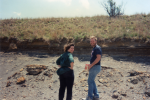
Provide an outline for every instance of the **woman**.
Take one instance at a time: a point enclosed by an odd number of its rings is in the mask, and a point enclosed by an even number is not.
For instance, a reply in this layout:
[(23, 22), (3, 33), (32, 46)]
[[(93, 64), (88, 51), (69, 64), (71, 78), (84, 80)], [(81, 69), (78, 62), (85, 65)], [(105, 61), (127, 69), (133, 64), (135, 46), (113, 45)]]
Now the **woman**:
[(65, 53), (64, 53), (58, 58), (56, 62), (59, 67), (60, 67), (58, 71), (57, 70), (57, 75), (58, 73), (60, 81), (59, 96), (59, 100), (63, 100), (66, 86), (67, 88), (67, 95), (66, 100), (71, 100), (72, 98), (72, 89), (74, 81), (74, 74), (73, 70), (74, 60), (72, 54), (74, 51), (74, 44), (72, 43), (69, 44), (64, 46), (64, 49)]

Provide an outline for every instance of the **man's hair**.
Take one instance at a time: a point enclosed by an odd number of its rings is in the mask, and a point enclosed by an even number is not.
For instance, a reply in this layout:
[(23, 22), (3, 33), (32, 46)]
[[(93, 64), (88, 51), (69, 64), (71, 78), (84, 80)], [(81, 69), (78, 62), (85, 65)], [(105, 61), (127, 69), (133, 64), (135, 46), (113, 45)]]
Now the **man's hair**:
[(71, 46), (75, 46), (74, 43), (68, 43), (70, 44), (65, 44), (64, 47), (64, 52), (67, 52), (68, 50), (68, 48), (69, 50)]
[(95, 39), (95, 41), (97, 41), (97, 37), (93, 36), (90, 36), (90, 39)]

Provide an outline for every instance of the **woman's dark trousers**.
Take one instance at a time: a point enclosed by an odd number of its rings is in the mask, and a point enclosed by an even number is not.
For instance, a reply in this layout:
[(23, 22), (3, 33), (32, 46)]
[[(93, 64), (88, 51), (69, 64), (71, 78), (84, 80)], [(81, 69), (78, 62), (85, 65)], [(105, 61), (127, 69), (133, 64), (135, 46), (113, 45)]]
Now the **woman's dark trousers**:
[(60, 75), (59, 79), (60, 77), (60, 83), (59, 96), (59, 100), (63, 100), (66, 86), (67, 88), (67, 93), (66, 100), (71, 100), (72, 98), (72, 91), (74, 80), (74, 74), (73, 70), (71, 70), (67, 72), (61, 75)]

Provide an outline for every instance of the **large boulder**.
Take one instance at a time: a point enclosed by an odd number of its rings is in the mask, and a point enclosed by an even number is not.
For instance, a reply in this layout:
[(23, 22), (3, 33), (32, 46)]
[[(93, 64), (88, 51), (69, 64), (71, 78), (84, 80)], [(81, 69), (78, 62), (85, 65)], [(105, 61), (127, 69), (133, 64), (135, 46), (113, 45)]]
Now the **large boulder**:
[(27, 72), (31, 75), (36, 75), (40, 73), (44, 70), (48, 68), (44, 65), (27, 65), (26, 68)]

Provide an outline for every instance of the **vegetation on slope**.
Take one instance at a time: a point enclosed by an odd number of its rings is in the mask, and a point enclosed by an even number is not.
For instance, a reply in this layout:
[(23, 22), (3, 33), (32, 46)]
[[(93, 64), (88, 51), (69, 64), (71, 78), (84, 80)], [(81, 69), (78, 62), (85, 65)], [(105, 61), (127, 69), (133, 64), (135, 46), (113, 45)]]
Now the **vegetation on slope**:
[(47, 41), (50, 40), (61, 39), (64, 37), (68, 38), (68, 37), (76, 39), (80, 39), (88, 37), (92, 35), (94, 35), (103, 40), (106, 39), (126, 38), (137, 39), (150, 39), (150, 14), (144, 15), (146, 14), (135, 14), (137, 15), (126, 16), (128, 15), (119, 16), (121, 17), (111, 18), (111, 19), (107, 16), (101, 16), (85, 17), (65, 18), (46, 18), (28, 19), (30, 18), (22, 19), (8, 19), (0, 20), (0, 38), (5, 37), (12, 38), (10, 37), (16, 38), (19, 40), (23, 40), (28, 39), (32, 41), (33, 39), (37, 39), (41, 38)]

